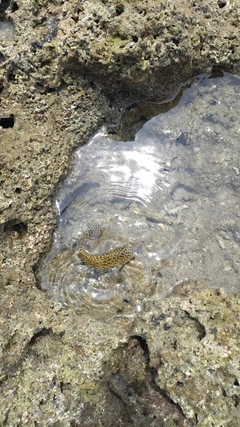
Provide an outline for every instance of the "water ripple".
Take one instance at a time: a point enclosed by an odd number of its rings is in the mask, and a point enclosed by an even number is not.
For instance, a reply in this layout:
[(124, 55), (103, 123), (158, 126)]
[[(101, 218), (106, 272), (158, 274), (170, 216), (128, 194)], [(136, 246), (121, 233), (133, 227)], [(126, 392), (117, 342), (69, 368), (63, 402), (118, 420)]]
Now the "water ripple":
[[(239, 290), (239, 261), (240, 257), (239, 240), (239, 178), (240, 132), (238, 122), (240, 110), (240, 79), (225, 73), (223, 78), (209, 79), (205, 77), (198, 80), (184, 92), (179, 103), (175, 108), (148, 121), (136, 135), (135, 140), (126, 142), (111, 140), (103, 130), (96, 134), (87, 145), (78, 150), (72, 171), (66, 179), (56, 199), (59, 218), (59, 225), (52, 248), (43, 261), (39, 272), (42, 289), (47, 291), (51, 298), (65, 305), (74, 304), (79, 310), (88, 309), (93, 314), (95, 309), (106, 315), (144, 309), (144, 300), (155, 292), (163, 297), (176, 285), (187, 279), (198, 279), (210, 286), (221, 286), (230, 291)], [(106, 259), (117, 257), (120, 248), (130, 248), (133, 252), (129, 255), (107, 263)], [(82, 252), (105, 260), (102, 264), (87, 263), (88, 257), (81, 256)], [(101, 232), (90, 235), (88, 240), (84, 239), (89, 228), (95, 227)]]

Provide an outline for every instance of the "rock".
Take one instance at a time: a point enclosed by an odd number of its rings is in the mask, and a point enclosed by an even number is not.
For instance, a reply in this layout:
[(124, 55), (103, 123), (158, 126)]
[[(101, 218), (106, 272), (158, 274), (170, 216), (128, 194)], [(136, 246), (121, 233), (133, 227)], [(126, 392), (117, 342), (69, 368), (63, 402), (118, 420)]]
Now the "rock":
[(1, 22), (12, 21), (12, 40), (5, 36), (1, 41), (0, 65), (1, 119), (12, 118), (11, 125), (0, 128), (1, 147), (0, 154), (0, 284), (1, 288), (0, 307), (1, 336), (0, 341), (0, 424), (6, 426), (42, 425), (63, 427), (100, 425), (109, 426), (175, 426), (239, 426), (239, 379), (238, 375), (239, 331), (238, 296), (217, 294), (193, 283), (186, 283), (166, 299), (149, 299), (148, 308), (141, 316), (117, 317), (105, 322), (54, 304), (37, 286), (34, 271), (41, 256), (49, 250), (56, 219), (52, 198), (69, 168), (74, 148), (86, 142), (91, 134), (105, 121), (117, 124), (126, 106), (139, 99), (161, 101), (172, 96), (179, 85), (195, 74), (221, 68), (238, 73), (240, 69), (239, 28), (237, 14), (238, 2), (183, 2), (131, 1), (110, 0), (80, 2), (12, 0), (0, 4)]

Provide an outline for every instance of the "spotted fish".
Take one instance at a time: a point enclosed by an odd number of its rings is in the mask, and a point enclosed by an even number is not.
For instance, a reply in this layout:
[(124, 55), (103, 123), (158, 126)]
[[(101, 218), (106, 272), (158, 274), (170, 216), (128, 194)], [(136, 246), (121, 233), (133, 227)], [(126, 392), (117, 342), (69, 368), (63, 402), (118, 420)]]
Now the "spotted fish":
[(94, 268), (102, 270), (107, 270), (119, 266), (123, 265), (130, 261), (133, 257), (133, 250), (131, 245), (128, 243), (121, 246), (115, 248), (107, 252), (100, 254), (91, 254), (82, 248), (78, 252), (78, 254), (82, 260), (85, 264)]

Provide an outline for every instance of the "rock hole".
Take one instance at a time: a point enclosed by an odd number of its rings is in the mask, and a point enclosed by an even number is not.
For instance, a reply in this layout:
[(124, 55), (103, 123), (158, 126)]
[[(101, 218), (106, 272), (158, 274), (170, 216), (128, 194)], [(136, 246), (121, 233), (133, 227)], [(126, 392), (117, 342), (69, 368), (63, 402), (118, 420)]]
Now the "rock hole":
[(222, 389), (222, 393), (223, 397), (226, 397), (227, 395), (227, 393), (225, 389)]
[(184, 383), (180, 381), (177, 381), (176, 384), (177, 387), (182, 388), (184, 385)]
[(13, 13), (18, 10), (19, 10), (19, 8), (18, 4), (14, 1), (11, 6), (11, 12)]
[(72, 16), (73, 21), (77, 24), (79, 20), (79, 17), (77, 16)]
[(0, 54), (0, 63), (4, 62), (5, 61), (5, 57), (2, 53), (1, 51)]
[(224, 8), (227, 4), (227, 2), (223, 0), (218, 0), (218, 4), (219, 8)]
[(147, 12), (144, 8), (139, 14), (143, 16), (146, 16)]
[(22, 190), (20, 187), (18, 187), (15, 189), (15, 193), (20, 194)]
[(143, 334), (142, 336), (136, 335), (131, 336), (131, 339), (138, 341), (139, 344), (143, 351), (144, 356), (147, 363), (148, 365), (150, 360), (149, 350), (147, 342), (147, 337)]
[(176, 38), (172, 38), (174, 39), (172, 40), (175, 45), (178, 46), (179, 46), (179, 40), (176, 39)]
[[(0, 126), (3, 128), (12, 128), (14, 125), (14, 115), (12, 114), (10, 114), (9, 117), (4, 117), (0, 118)], [(0, 92), (1, 90), (1, 85), (0, 87)], [(2, 88), (3, 90), (3, 87)]]
[(165, 331), (169, 330), (171, 326), (170, 324), (166, 322), (165, 324), (164, 322), (163, 328)]
[(2, 0), (0, 3), (0, 13), (3, 14), (9, 7), (10, 12), (12, 13), (18, 10), (19, 8), (18, 4), (15, 1), (11, 0)]
[(50, 336), (57, 339), (62, 338), (65, 332), (63, 331), (56, 333), (53, 332), (52, 328), (47, 328), (43, 327), (43, 328), (40, 329), (40, 327), (38, 330), (32, 337), (28, 344), (29, 346), (33, 346), (36, 342), (37, 340), (47, 336)]
[(203, 324), (200, 323), (198, 319), (193, 317), (186, 311), (185, 312), (187, 317), (194, 322), (198, 335), (198, 338), (200, 342), (206, 335), (206, 330)]
[(18, 239), (22, 239), (26, 234), (28, 229), (27, 224), (23, 222), (18, 222), (18, 220), (10, 220), (6, 222), (5, 223), (3, 228), (5, 233), (10, 236), (15, 237)]
[(239, 380), (238, 382), (237, 377), (234, 382), (235, 387), (236, 386), (239, 386)]
[(233, 398), (235, 408), (236, 407), (240, 406), (239, 405), (239, 402), (240, 400), (238, 396), (234, 395)]
[(50, 87), (46, 87), (45, 93), (52, 93), (56, 92), (56, 88)]
[(27, 225), (23, 223), (20, 223), (13, 225), (12, 229), (19, 234), (25, 234), (27, 230)]
[(117, 16), (121, 15), (124, 11), (124, 6), (121, 4), (119, 4), (116, 8), (116, 16)]
[(33, 41), (35, 42), (31, 42), (31, 45), (34, 51), (35, 53), (36, 51), (36, 49), (41, 49), (43, 47), (43, 43), (38, 41)]
[(133, 42), (136, 42), (134, 43), (138, 42), (138, 37), (137, 36), (133, 36), (132, 38)]
[(211, 71), (211, 75), (210, 73), (209, 79), (215, 78), (219, 78), (224, 76), (224, 74), (222, 70), (219, 66), (213, 66), (212, 70)]
[(36, 342), (38, 338), (50, 335), (52, 333), (52, 329), (50, 328), (42, 328), (42, 329), (35, 333), (31, 339), (29, 343), (30, 346), (34, 345)]
[(2, 15), (3, 14), (4, 16), (4, 13), (9, 6), (10, 6), (11, 2), (11, 0), (2, 0), (0, 3), (0, 15)]
[(15, 81), (16, 75), (16, 68), (15, 70), (14, 66), (10, 66), (7, 72), (7, 77), (8, 81)]

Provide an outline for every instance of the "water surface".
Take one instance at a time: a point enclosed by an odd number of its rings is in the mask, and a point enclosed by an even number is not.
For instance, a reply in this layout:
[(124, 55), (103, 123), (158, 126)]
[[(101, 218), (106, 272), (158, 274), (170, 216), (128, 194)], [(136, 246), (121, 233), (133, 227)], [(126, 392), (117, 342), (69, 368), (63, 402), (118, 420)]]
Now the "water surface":
[[(177, 105), (173, 108), (148, 120), (131, 141), (115, 141), (103, 131), (98, 132), (86, 145), (78, 150), (72, 171), (64, 182), (56, 200), (59, 217), (59, 226), (56, 232), (52, 249), (45, 259), (40, 271), (42, 289), (46, 290), (52, 299), (63, 304), (74, 304), (80, 308), (99, 308), (104, 312), (120, 313), (144, 309), (144, 300), (155, 293), (164, 298), (175, 286), (186, 280), (196, 279), (211, 287), (223, 287), (226, 291), (235, 292), (240, 290), (239, 271), (240, 249), (240, 214), (239, 210), (240, 192), (239, 182), (240, 170), (239, 158), (240, 154), (240, 78), (226, 74), (220, 78), (211, 79), (206, 76), (199, 76), (188, 89), (184, 91)], [(126, 244), (131, 246), (134, 255), (126, 263), (107, 270), (95, 269), (84, 262), (78, 254), (82, 247), (89, 255), (106, 254), (110, 251)]]
[(0, 21), (0, 41), (12, 41), (14, 37), (14, 25), (12, 21)]

